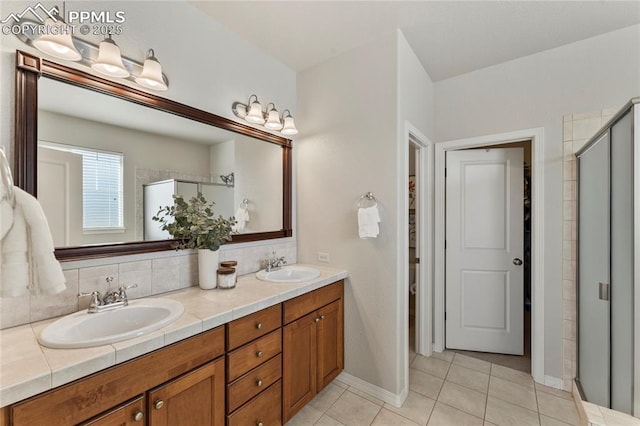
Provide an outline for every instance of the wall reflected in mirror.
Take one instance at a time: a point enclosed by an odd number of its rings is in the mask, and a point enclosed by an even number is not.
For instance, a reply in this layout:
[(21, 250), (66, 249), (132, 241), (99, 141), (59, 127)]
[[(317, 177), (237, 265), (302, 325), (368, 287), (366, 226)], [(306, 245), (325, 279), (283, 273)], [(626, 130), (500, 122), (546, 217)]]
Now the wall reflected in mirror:
[(114, 97), (47, 78), (40, 78), (38, 94), (38, 196), (49, 222), (56, 247), (167, 239), (168, 235), (159, 231), (159, 224), (150, 220), (162, 205), (168, 205), (173, 194), (190, 198), (200, 190), (208, 201), (215, 202), (215, 213), (234, 217), (245, 201), (249, 219), (239, 233), (272, 232), (283, 228), (283, 177), (282, 146), (242, 135)]

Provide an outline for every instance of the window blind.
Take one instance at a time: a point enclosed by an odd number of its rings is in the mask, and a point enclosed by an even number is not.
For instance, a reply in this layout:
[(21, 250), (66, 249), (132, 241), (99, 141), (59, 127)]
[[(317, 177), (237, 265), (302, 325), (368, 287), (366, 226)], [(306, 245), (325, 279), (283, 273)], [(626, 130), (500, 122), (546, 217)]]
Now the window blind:
[(123, 155), (118, 153), (110, 153), (80, 149), (79, 151), (83, 159), (83, 228), (89, 229), (123, 228), (123, 189), (122, 181)]

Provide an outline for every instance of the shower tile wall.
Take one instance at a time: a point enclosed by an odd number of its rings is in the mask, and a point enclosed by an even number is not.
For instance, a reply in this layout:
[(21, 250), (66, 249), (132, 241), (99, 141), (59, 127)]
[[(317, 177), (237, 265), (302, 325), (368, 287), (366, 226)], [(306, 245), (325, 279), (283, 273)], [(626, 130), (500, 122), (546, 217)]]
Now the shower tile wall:
[[(78, 292), (90, 292), (96, 290), (104, 292), (106, 288), (105, 277), (113, 276), (112, 288), (122, 285), (138, 284), (137, 288), (127, 291), (131, 298), (146, 297), (197, 285), (198, 277), (197, 253), (169, 251), (151, 254), (116, 257), (86, 261), (62, 263), (67, 282), (67, 289), (59, 294), (51, 296), (47, 295), (33, 296), (27, 295), (19, 297), (0, 297), (0, 329), (6, 328), (68, 314), (88, 307), (88, 300), (78, 300), (77, 296)], [(273, 250), (286, 258), (289, 263), (297, 263), (297, 248), (295, 240), (289, 242), (255, 245), (236, 248), (232, 245), (222, 246), (220, 253), (220, 261), (237, 259), (239, 275), (252, 273), (261, 269), (261, 260), (267, 258)]]
[(576, 216), (577, 212), (576, 197), (576, 164), (575, 153), (618, 111), (614, 109), (605, 109), (587, 113), (572, 114), (563, 116), (563, 250), (563, 358), (564, 362), (563, 375), (563, 390), (572, 391), (572, 382), (576, 375)]

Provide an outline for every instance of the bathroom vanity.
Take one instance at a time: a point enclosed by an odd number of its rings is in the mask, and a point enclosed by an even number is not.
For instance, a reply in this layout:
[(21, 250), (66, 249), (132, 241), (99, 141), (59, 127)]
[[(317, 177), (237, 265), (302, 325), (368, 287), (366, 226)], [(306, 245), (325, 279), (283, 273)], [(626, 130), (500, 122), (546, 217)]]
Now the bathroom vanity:
[[(204, 291), (194, 287), (161, 296), (181, 301), (186, 308), (182, 319), (158, 332), (136, 339), (142, 349), (163, 333), (166, 345), (118, 363), (132, 347), (125, 349), (119, 344), (105, 345), (115, 352), (115, 362), (110, 368), (91, 370), (86, 357), (100, 348), (59, 350), (37, 347), (50, 367), (50, 390), (38, 391), (39, 377), (29, 377), (29, 371), (34, 371), (29, 349), (24, 355), (25, 376), (17, 379), (9, 371), (20, 367), (20, 360), (5, 355), (0, 359), (2, 410), (0, 425), (177, 425), (281, 425), (289, 419), (343, 370), (343, 300), (345, 271), (323, 268), (319, 278), (301, 283), (270, 283), (258, 281), (253, 274), (241, 277), (235, 290)], [(42, 326), (33, 324), (3, 331), (1, 343), (9, 344), (13, 339), (34, 340), (35, 334)], [(75, 375), (80, 378), (58, 386), (56, 382)], [(61, 353), (67, 358), (65, 369), (58, 365)], [(2, 344), (2, 355), (11, 350)], [(27, 395), (18, 401), (16, 395)], [(184, 337), (172, 343), (177, 336)]]

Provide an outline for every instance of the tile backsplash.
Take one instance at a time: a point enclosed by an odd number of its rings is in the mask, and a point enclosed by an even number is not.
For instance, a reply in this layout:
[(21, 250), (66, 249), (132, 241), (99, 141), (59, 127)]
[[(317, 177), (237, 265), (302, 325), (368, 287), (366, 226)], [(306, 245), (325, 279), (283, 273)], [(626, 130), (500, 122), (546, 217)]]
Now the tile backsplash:
[[(62, 263), (67, 283), (67, 290), (55, 295), (27, 295), (19, 297), (0, 297), (0, 329), (43, 320), (75, 312), (88, 307), (88, 298), (77, 298), (78, 293), (97, 291), (104, 293), (107, 288), (106, 277), (112, 276), (111, 290), (119, 286), (137, 284), (136, 288), (128, 290), (128, 296), (132, 299), (154, 295), (198, 285), (198, 266), (196, 251), (168, 251), (139, 255), (132, 255)], [(222, 246), (219, 260), (238, 260), (238, 274), (243, 275), (256, 272), (262, 268), (261, 261), (271, 255), (272, 250), (286, 258), (288, 263), (297, 263), (297, 247), (295, 241), (277, 242), (270, 241), (265, 243)]]

